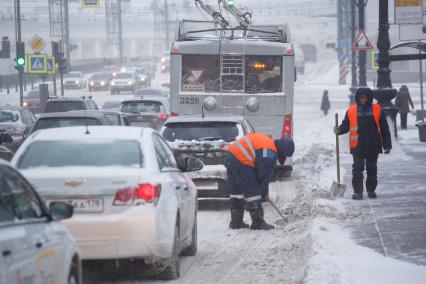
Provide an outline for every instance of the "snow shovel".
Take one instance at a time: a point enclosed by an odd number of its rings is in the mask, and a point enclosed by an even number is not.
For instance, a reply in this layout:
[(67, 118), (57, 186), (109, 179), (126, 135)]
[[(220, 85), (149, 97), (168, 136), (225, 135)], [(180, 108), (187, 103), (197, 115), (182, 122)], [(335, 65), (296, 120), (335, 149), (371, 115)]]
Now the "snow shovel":
[(288, 221), (287, 219), (284, 215), (279, 209), (277, 205), (268, 197), (268, 201), (274, 209), (280, 216), (282, 219), (276, 221), (275, 223), (279, 225), (285, 224), (289, 222)]
[[(344, 194), (347, 186), (341, 183), (340, 174), (340, 159), (339, 140), (339, 136), (340, 135), (336, 134), (336, 152), (337, 172), (337, 182), (333, 182), (330, 192), (332, 198), (341, 197), (343, 197)], [(336, 112), (335, 117), (335, 124), (337, 128), (338, 126), (338, 115)]]

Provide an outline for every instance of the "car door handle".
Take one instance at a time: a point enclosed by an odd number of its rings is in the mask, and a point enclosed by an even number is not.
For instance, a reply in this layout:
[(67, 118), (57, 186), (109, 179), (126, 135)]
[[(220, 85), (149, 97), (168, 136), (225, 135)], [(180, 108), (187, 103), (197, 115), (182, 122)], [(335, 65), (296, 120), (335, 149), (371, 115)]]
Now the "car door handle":
[(39, 242), (36, 243), (36, 248), (42, 248), (43, 247), (43, 243)]
[(183, 188), (185, 191), (188, 191), (189, 189), (188, 185), (184, 185)]
[(3, 257), (7, 257), (11, 255), (11, 251), (9, 250), (4, 250), (2, 253)]

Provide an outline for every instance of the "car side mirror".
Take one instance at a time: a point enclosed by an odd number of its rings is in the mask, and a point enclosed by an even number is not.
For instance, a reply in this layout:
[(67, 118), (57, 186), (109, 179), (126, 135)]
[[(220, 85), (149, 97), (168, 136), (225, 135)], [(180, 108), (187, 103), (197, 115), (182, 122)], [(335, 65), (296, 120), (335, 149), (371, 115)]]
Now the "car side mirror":
[(192, 157), (186, 157), (182, 159), (179, 159), (178, 162), (178, 168), (183, 172), (193, 172), (201, 170), (204, 166), (203, 162), (199, 159)]
[(0, 144), (8, 144), (13, 142), (13, 139), (11, 135), (5, 133), (1, 133), (3, 134), (0, 134)]
[(74, 212), (74, 208), (71, 204), (63, 202), (53, 202), (49, 204), (50, 209), (50, 213), (52, 217), (53, 220), (57, 221), (71, 218), (72, 217)]

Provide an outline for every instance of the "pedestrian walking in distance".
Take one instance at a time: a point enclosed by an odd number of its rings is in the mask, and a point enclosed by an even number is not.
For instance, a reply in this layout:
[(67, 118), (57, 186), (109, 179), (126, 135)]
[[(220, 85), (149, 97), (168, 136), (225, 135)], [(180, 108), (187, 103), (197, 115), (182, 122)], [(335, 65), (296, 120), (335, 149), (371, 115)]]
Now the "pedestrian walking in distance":
[(385, 115), (378, 104), (373, 104), (373, 93), (370, 88), (364, 87), (357, 89), (355, 97), (356, 104), (350, 106), (340, 126), (334, 128), (334, 132), (338, 135), (342, 135), (349, 132), (349, 143), (350, 151), (353, 156), (353, 161), (352, 182), (354, 193), (351, 199), (358, 200), (363, 199), (364, 178), (363, 174), (365, 167), (367, 171), (366, 187), (368, 198), (377, 198), (376, 192), (377, 182), (377, 165), (378, 155), (384, 151), (385, 154), (389, 154), (392, 147), (391, 137), (388, 124)]
[(262, 203), (269, 201), (269, 183), (278, 160), (282, 166), (285, 162), (286, 158), (292, 156), (294, 151), (294, 142), (290, 139), (282, 139), (274, 140), (265, 134), (259, 133), (251, 133), (232, 144), (228, 149), (225, 159), (225, 166), (227, 170), (227, 179), (230, 196), (231, 221), (229, 225), (230, 229), (236, 229), (249, 228), (249, 225), (243, 222), (244, 212), (244, 207), (248, 210), (250, 214), (252, 222), (250, 228), (254, 230), (267, 230), (274, 229), (274, 226), (266, 223), (264, 219), (264, 213)]
[(328, 95), (328, 90), (324, 90), (323, 93), (321, 104), (321, 109), (324, 113), (324, 115), (328, 115), (328, 111), (329, 111), (331, 107)]
[(411, 104), (411, 108), (414, 109), (414, 105), (411, 98), (408, 88), (406, 85), (402, 85), (399, 90), (396, 97), (395, 104), (398, 109), (400, 115), (401, 125), (401, 129), (407, 129), (407, 115), (410, 111), (409, 105), (410, 106)]

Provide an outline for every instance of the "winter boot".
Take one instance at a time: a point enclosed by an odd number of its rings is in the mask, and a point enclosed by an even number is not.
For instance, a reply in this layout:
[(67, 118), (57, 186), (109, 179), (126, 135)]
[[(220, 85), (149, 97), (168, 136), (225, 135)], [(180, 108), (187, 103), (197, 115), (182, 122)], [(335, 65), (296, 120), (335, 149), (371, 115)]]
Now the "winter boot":
[(244, 210), (243, 208), (239, 209), (231, 209), (231, 221), (229, 225), (229, 228), (232, 229), (240, 229), (249, 228), (249, 225), (243, 222)]
[(352, 195), (352, 199), (355, 200), (363, 200), (363, 194), (361, 193), (355, 193)]
[(252, 222), (250, 229), (255, 230), (270, 230), (275, 228), (274, 226), (266, 223), (264, 219), (264, 213), (262, 208), (257, 208), (259, 209), (252, 209), (249, 211), (251, 216)]
[(373, 191), (372, 192), (368, 192), (368, 197), (369, 199), (373, 199), (377, 198), (377, 194)]

